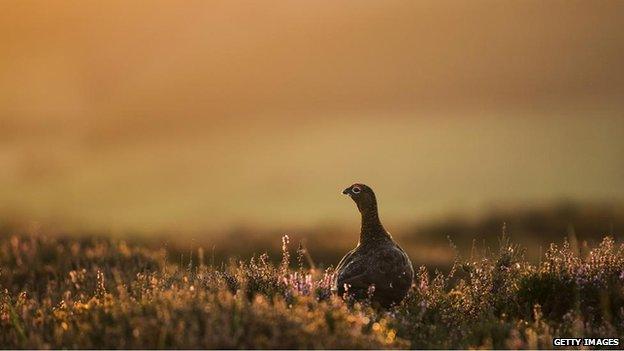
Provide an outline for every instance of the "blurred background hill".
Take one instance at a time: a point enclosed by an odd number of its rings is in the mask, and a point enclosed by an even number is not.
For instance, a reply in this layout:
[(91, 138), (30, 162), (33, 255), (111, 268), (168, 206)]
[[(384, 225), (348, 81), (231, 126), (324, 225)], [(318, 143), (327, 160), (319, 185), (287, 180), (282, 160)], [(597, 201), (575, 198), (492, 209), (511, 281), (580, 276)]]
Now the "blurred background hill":
[(475, 240), (490, 240), (500, 233), (504, 221), (514, 239), (543, 242), (572, 233), (586, 239), (610, 232), (620, 236), (624, 185), (624, 3), (620, 1), (520, 1), (516, 2), (364, 1), (267, 2), (221, 1), (66, 1), (48, 2), (22, 0), (0, 2), (0, 214), (6, 229), (17, 223), (38, 224), (58, 232), (95, 233), (200, 243), (238, 254), (259, 251), (284, 233), (305, 239), (318, 260), (331, 261), (356, 240), (358, 218), (354, 207), (339, 191), (355, 181), (368, 183), (377, 191), (385, 224), (420, 257), (448, 262), (448, 234), (465, 253)]

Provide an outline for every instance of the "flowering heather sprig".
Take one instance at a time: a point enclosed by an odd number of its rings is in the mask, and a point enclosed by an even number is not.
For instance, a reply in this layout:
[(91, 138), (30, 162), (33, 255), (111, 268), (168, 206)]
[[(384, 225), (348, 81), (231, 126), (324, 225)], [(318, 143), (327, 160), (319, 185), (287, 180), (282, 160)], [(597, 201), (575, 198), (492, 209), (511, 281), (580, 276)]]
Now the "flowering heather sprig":
[(302, 274), (299, 272), (293, 272), (284, 277), (283, 276), (283, 281), (286, 286), (294, 293), (298, 295), (310, 295), (314, 291), (315, 285), (312, 279), (312, 274)]

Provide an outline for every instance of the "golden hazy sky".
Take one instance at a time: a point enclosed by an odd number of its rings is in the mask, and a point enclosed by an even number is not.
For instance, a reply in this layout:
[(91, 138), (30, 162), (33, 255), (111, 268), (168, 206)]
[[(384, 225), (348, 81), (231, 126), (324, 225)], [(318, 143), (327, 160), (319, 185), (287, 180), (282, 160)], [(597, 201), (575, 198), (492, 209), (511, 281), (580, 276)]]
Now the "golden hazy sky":
[(0, 209), (27, 217), (64, 219), (95, 226), (155, 228), (187, 224), (195, 226), (226, 225), (239, 222), (307, 224), (353, 217), (351, 206), (335, 196), (340, 188), (355, 180), (369, 181), (387, 195), (389, 218), (415, 220), (452, 211), (473, 211), (488, 204), (510, 201), (624, 198), (624, 1), (15, 1), (0, 1), (0, 179), (6, 186), (0, 193)]

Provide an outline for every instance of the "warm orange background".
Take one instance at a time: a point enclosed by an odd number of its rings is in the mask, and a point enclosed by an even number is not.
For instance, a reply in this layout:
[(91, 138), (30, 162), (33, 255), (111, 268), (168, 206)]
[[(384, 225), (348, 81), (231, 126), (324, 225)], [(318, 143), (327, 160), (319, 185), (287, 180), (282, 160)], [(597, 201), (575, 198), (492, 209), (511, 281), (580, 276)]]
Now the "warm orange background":
[(242, 223), (266, 226), (303, 225), (357, 220), (353, 206), (340, 196), (340, 190), (355, 180), (369, 183), (377, 190), (384, 219), (400, 222), (418, 221), (451, 213), (473, 214), (491, 206), (547, 202), (564, 198), (579, 201), (624, 199), (624, 1), (11, 1), (0, 1), (0, 210), (4, 215), (109, 230), (148, 230), (178, 228), (224, 228)]

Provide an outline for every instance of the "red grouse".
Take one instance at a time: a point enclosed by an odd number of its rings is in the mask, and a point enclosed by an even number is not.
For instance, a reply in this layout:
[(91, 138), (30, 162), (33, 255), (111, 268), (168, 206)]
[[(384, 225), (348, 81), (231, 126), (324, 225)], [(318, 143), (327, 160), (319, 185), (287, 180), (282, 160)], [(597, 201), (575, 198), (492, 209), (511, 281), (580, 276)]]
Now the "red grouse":
[(400, 246), (393, 239), (380, 222), (375, 194), (371, 188), (363, 184), (356, 183), (344, 190), (343, 194), (349, 195), (356, 204), (361, 215), (361, 231), (358, 245), (344, 256), (337, 266), (333, 283), (332, 290), (342, 295), (346, 293), (358, 299), (366, 298), (371, 294), (371, 300), (385, 307), (401, 302), (411, 287), (414, 273), (410, 259)]

